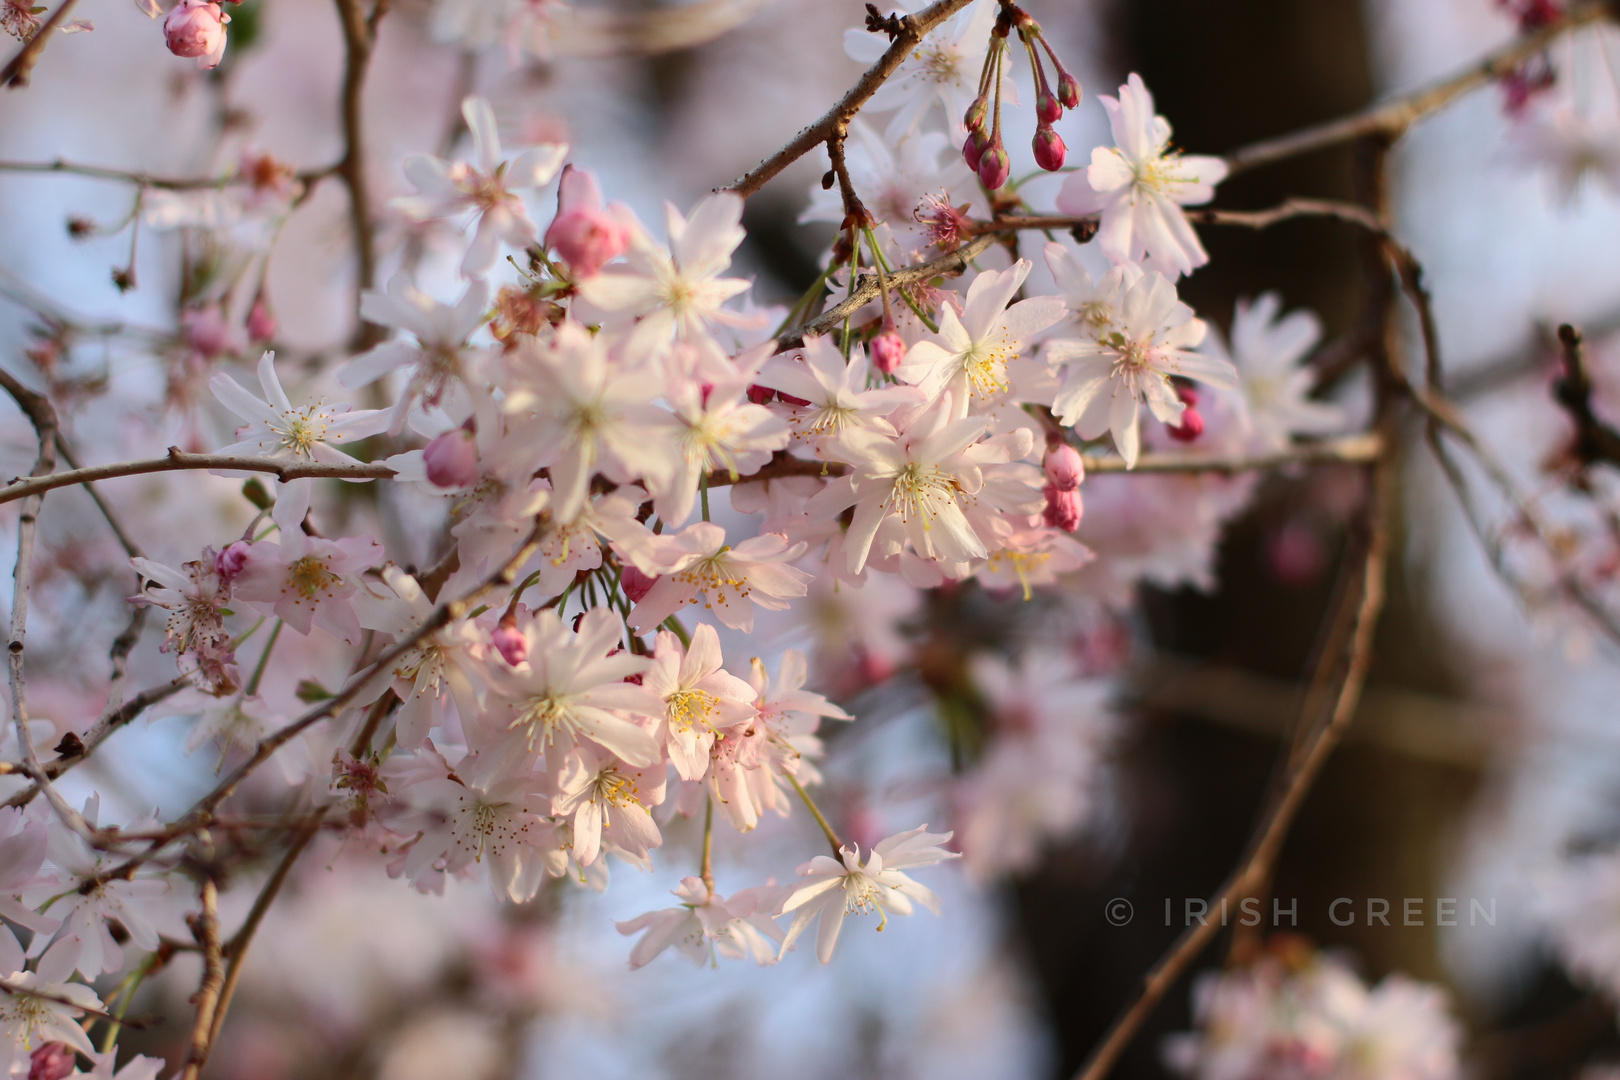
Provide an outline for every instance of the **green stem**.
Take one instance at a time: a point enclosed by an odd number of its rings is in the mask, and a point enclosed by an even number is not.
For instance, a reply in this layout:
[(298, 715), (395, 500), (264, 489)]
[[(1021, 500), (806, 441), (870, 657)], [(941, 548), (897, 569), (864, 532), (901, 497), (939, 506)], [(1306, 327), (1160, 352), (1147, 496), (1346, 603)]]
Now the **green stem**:
[(105, 1055), (113, 1050), (121, 1027), (121, 1022), (145, 978), (156, 967), (157, 953), (152, 953), (140, 967), (127, 978), (114, 993), (123, 992), (122, 1001), (113, 1012), (114, 1017), (103, 1037), (100, 1052)]
[(710, 522), (710, 511), (707, 472), (705, 471), (700, 476), (700, 488), (702, 520), (705, 522)]
[[(907, 305), (913, 313), (929, 331), (935, 333), (939, 332), (937, 324), (929, 317), (907, 293), (904, 288), (899, 288), (895, 291)], [(886, 259), (874, 243), (871, 248), (884, 270), (892, 272), (892, 268), (887, 264)]]
[(804, 802), (833, 849), (835, 858), (840, 856), (843, 845), (814, 801), (795, 776), (787, 773), (787, 779)]
[(714, 883), (712, 869), (713, 803), (713, 798), (711, 794), (706, 796), (705, 822), (701, 853), (700, 877), (711, 896), (714, 891)]
[(280, 634), (283, 624), (282, 619), (277, 619), (248, 684), (245, 690), (246, 696), (251, 697), (257, 694), (261, 682), (267, 668), (269, 659)]

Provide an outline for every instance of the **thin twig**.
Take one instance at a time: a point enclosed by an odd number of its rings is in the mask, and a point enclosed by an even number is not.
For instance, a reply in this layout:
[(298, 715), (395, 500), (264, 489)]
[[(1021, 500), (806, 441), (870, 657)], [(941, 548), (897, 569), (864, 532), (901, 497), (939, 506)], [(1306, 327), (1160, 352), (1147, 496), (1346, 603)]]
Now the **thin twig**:
[(61, 4), (30, 38), (13, 58), (0, 72), (0, 83), (12, 89), (28, 87), (32, 70), (43, 52), (52, 33), (76, 4), (77, 0), (64, 0)]
[(1254, 143), (1230, 153), (1225, 158), (1230, 174), (1368, 136), (1380, 136), (1391, 142), (1403, 135), (1416, 120), (1436, 111), (1475, 88), (1507, 74), (1542, 51), (1563, 34), (1614, 16), (1610, 3), (1594, 2), (1578, 5), (1539, 29), (1520, 37), (1453, 76), (1419, 90), (1336, 120), (1313, 126), (1291, 134)]
[[(378, 23), (387, 10), (387, 0), (378, 0), (370, 16), (363, 13), (360, 0), (336, 0), (345, 44), (345, 65), (341, 111), (345, 150), (336, 170), (349, 194), (350, 220), (357, 263), (355, 306), (357, 311), (361, 293), (375, 285), (375, 232), (366, 173), (363, 114), (363, 96), (366, 77), (375, 44)], [(373, 324), (361, 320), (352, 346), (357, 350), (368, 348), (381, 339), (384, 331)]]
[(787, 144), (751, 171), (724, 189), (748, 198), (789, 165), (846, 127), (864, 105), (899, 67), (926, 35), (939, 24), (966, 6), (970, 0), (937, 0), (921, 11), (899, 18), (890, 46), (883, 55), (836, 104), (819, 119), (804, 129)]
[(225, 976), (217, 907), (218, 899), (217, 885), (211, 874), (205, 874), (199, 888), (202, 909), (195, 923), (195, 934), (203, 955), (204, 971), (195, 999), (196, 1013), (186, 1057), (180, 1080), (196, 1080), (207, 1059), (212, 1043), (215, 1016), (220, 999)]
[(274, 475), (282, 482), (309, 477), (361, 480), (393, 478), (395, 471), (382, 463), (328, 464), (311, 461), (289, 461), (208, 454), (193, 454), (171, 447), (165, 457), (90, 467), (41, 475), (31, 475), (0, 488), (0, 504), (43, 493), (52, 489), (106, 479), (171, 471), (210, 470), (225, 472), (260, 472)]
[(1580, 329), (1565, 323), (1557, 331), (1561, 349), (1563, 375), (1553, 386), (1554, 399), (1568, 412), (1575, 427), (1574, 455), (1584, 466), (1599, 462), (1620, 465), (1620, 434), (1595, 415), (1591, 404), (1592, 385), (1586, 359), (1584, 341)]

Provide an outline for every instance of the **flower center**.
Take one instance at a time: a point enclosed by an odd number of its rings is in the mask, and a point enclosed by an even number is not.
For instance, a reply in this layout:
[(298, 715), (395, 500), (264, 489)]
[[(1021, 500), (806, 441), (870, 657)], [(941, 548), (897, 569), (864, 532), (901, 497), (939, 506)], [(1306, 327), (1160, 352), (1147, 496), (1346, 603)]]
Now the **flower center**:
[(290, 410), (283, 413), (284, 425), (280, 430), (281, 446), (300, 456), (310, 457), (313, 445), (324, 440), (326, 431), (326, 415), (320, 412), (320, 402), (307, 407), (304, 411)]
[(694, 689), (676, 691), (665, 699), (668, 722), (671, 729), (686, 733), (699, 726), (712, 731), (714, 718), (718, 715), (718, 698), (706, 692)]
[(560, 732), (572, 726), (573, 716), (566, 701), (553, 695), (532, 698), (509, 725), (509, 731), (527, 727), (527, 748), (533, 750), (538, 742), (542, 749), (549, 749)]
[(310, 555), (298, 559), (288, 567), (287, 581), (305, 599), (316, 600), (321, 593), (331, 594), (332, 590), (342, 579), (330, 569), (324, 560), (316, 556)]

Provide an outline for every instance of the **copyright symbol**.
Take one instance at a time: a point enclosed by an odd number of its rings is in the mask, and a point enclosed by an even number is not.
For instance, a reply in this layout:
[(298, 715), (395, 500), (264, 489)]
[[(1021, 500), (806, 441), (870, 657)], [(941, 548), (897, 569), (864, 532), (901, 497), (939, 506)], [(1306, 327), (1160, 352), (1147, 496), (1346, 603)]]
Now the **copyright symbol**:
[(1129, 924), (1134, 914), (1133, 908), (1129, 901), (1123, 898), (1117, 898), (1110, 901), (1105, 908), (1105, 916), (1110, 924), (1117, 927)]

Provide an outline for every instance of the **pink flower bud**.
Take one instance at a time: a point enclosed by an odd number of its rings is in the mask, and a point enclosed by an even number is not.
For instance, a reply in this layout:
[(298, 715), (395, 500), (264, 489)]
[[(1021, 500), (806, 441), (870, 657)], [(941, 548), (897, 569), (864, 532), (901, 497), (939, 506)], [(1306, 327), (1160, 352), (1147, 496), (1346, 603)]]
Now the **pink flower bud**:
[(568, 266), (576, 277), (589, 277), (599, 272), (602, 266), (625, 251), (630, 242), (630, 230), (625, 224), (603, 211), (591, 209), (575, 209), (559, 215), (547, 230), (546, 243)]
[(32, 1052), (28, 1080), (63, 1080), (74, 1072), (76, 1059), (75, 1051), (69, 1048), (63, 1042), (45, 1042)]
[(1195, 387), (1183, 384), (1175, 387), (1180, 401), (1189, 408), (1194, 408), (1199, 404), (1200, 396), (1199, 392)]
[(199, 357), (205, 361), (211, 362), (224, 355), (239, 352), (243, 346), (239, 332), (229, 324), (218, 305), (210, 305), (206, 307), (186, 311), (181, 315), (182, 335), (187, 346)]
[(784, 403), (797, 407), (804, 407), (810, 404), (809, 400), (795, 397), (777, 390), (777, 397)]
[(164, 29), (167, 46), (176, 56), (199, 59), (199, 68), (208, 69), (216, 67), (222, 59), (226, 43), (225, 25), (230, 19), (213, 0), (181, 0), (165, 18)]
[(1168, 432), (1173, 439), (1183, 442), (1192, 442), (1198, 439), (1203, 433), (1205, 429), (1204, 419), (1196, 408), (1188, 406), (1182, 413), (1179, 425), (1172, 425), (1168, 427)]
[(1050, 127), (1038, 127), (1033, 143), (1034, 156), (1038, 166), (1047, 171), (1057, 171), (1063, 167), (1066, 155), (1066, 146), (1056, 131)]
[(1010, 175), (1010, 159), (999, 140), (986, 148), (978, 164), (977, 172), (980, 180), (986, 189), (995, 190), (1005, 184)]
[(622, 567), (620, 584), (627, 598), (634, 603), (638, 603), (646, 596), (658, 579), (642, 572), (633, 565), (627, 564)]
[(432, 440), (423, 451), (423, 461), (428, 481), (436, 486), (446, 488), (459, 488), (471, 485), (477, 481), (479, 476), (478, 453), (474, 434), (463, 427), (443, 434)]
[(1051, 484), (1042, 488), (1046, 501), (1043, 513), (1044, 523), (1048, 526), (1072, 533), (1079, 528), (1083, 515), (1083, 504), (1078, 488), (1067, 491), (1061, 490)]
[(1041, 125), (1049, 125), (1055, 123), (1063, 114), (1063, 105), (1056, 96), (1049, 88), (1044, 86), (1037, 91), (1036, 106), (1036, 115)]
[(870, 343), (871, 360), (874, 367), (886, 375), (892, 375), (902, 361), (906, 351), (905, 343), (899, 334), (891, 325), (883, 329)]
[(246, 328), (251, 340), (256, 343), (267, 343), (273, 340), (278, 330), (278, 322), (263, 299), (258, 299), (250, 311), (246, 321)]
[(1310, 584), (1318, 578), (1328, 564), (1328, 553), (1321, 539), (1313, 529), (1297, 521), (1287, 521), (1266, 538), (1265, 549), (1267, 562), (1273, 575), (1284, 584), (1294, 586)]
[(1084, 477), (1083, 461), (1077, 450), (1069, 444), (1060, 442), (1050, 445), (1043, 460), (1043, 468), (1047, 482), (1060, 491), (1071, 491), (1076, 490)]
[(1060, 75), (1058, 85), (1058, 97), (1064, 108), (1072, 110), (1078, 107), (1081, 99), (1081, 89), (1077, 80), (1068, 71), (1062, 71)]
[(963, 157), (969, 168), (977, 171), (986, 147), (985, 141), (979, 131), (970, 131), (963, 145), (962, 151)]
[(249, 558), (249, 544), (245, 541), (236, 541), (215, 556), (215, 570), (224, 585), (229, 586), (245, 567)]
[(508, 614), (501, 619), (492, 637), (494, 647), (508, 665), (515, 667), (524, 662), (528, 655), (528, 643), (523, 633), (518, 629), (515, 616)]
[(756, 384), (750, 384), (746, 389), (747, 400), (756, 405), (765, 405), (775, 396), (775, 390)]
[(970, 105), (964, 116), (964, 124), (970, 132), (982, 133), (987, 113), (987, 105), (985, 97), (980, 97)]

